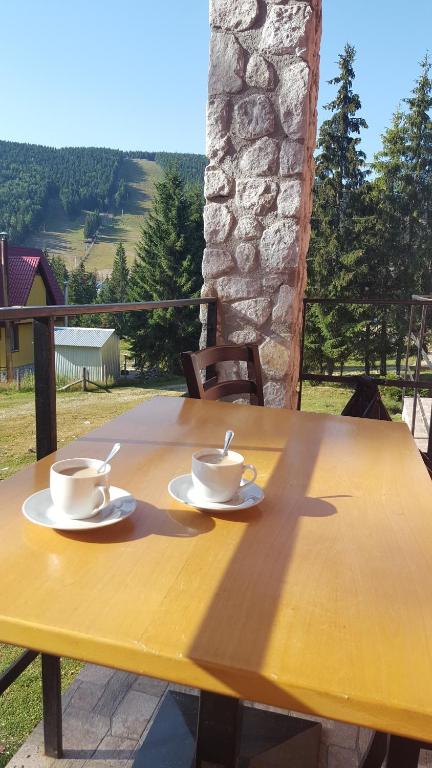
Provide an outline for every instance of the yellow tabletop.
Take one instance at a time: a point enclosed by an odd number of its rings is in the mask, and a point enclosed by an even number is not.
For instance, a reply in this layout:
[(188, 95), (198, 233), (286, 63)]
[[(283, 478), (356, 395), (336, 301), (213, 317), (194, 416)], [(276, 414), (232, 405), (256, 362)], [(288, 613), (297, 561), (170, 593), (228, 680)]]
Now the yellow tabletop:
[[(68, 534), (34, 526), (21, 515), (21, 503), (28, 495), (47, 486), (52, 456), (18, 473), (0, 485), (0, 640), (11, 643), (158, 677), (216, 692), (333, 718), (416, 738), (432, 739), (432, 485), (408, 430), (405, 425), (175, 398), (157, 398), (134, 409), (58, 452), (56, 456), (104, 456), (114, 441), (122, 441), (122, 450), (113, 462), (112, 483), (132, 492), (140, 502), (132, 518), (94, 533)], [(190, 509), (170, 499), (166, 486), (172, 477), (189, 471), (191, 453), (201, 447), (221, 445), (227, 427), (235, 430), (235, 448), (258, 467), (258, 481), (265, 490), (265, 499), (258, 507), (229, 516), (213, 516)]]

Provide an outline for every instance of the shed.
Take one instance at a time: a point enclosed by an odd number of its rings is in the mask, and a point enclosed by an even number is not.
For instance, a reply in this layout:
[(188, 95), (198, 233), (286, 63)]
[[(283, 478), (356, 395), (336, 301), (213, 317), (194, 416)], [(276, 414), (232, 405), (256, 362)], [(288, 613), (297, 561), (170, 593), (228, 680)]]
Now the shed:
[(71, 327), (56, 327), (54, 331), (55, 347), (55, 357), (56, 375), (72, 380), (81, 378), (83, 368), (87, 368), (87, 375), (90, 380), (104, 383), (110, 378), (117, 379), (120, 375), (120, 358), (119, 339), (114, 329)]

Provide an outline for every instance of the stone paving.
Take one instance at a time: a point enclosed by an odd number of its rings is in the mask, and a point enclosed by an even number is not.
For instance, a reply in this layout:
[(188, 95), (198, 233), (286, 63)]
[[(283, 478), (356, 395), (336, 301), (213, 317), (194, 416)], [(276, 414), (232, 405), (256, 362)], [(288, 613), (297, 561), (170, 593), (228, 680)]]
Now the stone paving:
[[(8, 768), (132, 768), (134, 755), (146, 736), (164, 693), (168, 686), (162, 681), (88, 664), (84, 668), (63, 696), (63, 724), (64, 758), (60, 760), (45, 757), (43, 753), (43, 730), (41, 722), (6, 767)], [(357, 727), (313, 717), (323, 723), (323, 732), (320, 759), (320, 768), (358, 768), (360, 758), (367, 746), (371, 732)], [(423, 752), (419, 766), (432, 768), (432, 753)], [(179, 685), (170, 687), (184, 690)]]

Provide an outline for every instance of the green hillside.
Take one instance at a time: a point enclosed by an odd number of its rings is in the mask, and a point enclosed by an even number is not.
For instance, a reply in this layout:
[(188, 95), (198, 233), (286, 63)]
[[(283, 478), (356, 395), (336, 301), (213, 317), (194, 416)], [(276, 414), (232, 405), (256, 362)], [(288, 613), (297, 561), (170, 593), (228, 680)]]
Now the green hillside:
[(126, 184), (126, 198), (121, 212), (117, 213), (109, 212), (101, 214), (102, 223), (96, 241), (93, 245), (84, 242), (83, 233), (85, 212), (73, 219), (66, 214), (59, 200), (51, 200), (48, 205), (47, 215), (41, 230), (27, 238), (26, 244), (48, 250), (51, 255), (61, 255), (69, 268), (73, 268), (85, 256), (87, 269), (96, 269), (102, 278), (111, 267), (116, 247), (119, 242), (123, 240), (129, 263), (133, 261), (135, 244), (139, 236), (140, 227), (151, 206), (154, 184), (163, 171), (155, 161), (124, 158), (119, 171)]
[[(186, 182), (203, 183), (204, 169), (207, 162), (205, 156), (196, 154), (136, 151), (127, 153), (119, 150), (90, 147), (76, 147), (56, 148), (0, 140), (0, 230), (8, 232), (11, 243), (30, 245), (48, 250), (49, 254), (63, 256), (69, 268), (73, 268), (85, 258), (87, 269), (97, 270), (102, 278), (111, 269), (115, 248), (120, 241), (124, 242), (129, 263), (134, 259), (134, 250), (144, 218), (150, 210), (155, 182), (168, 167), (175, 165)], [(84, 226), (87, 216), (87, 223), (101, 221), (93, 241), (84, 239)], [(93, 230), (87, 226), (88, 234)]]

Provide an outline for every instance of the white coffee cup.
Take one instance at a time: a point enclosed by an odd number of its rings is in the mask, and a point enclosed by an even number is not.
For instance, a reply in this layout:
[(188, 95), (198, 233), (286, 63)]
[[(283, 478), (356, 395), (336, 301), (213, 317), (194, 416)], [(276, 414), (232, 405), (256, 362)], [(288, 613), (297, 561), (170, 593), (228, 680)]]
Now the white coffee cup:
[[(226, 462), (217, 463), (223, 455), (223, 449), (202, 449), (192, 455), (192, 478), (196, 495), (200, 498), (212, 502), (226, 502), (233, 498), (239, 490), (254, 482), (257, 475), (256, 468), (252, 465), (244, 463), (244, 457), (240, 454), (231, 450), (227, 452)], [(252, 471), (254, 477), (249, 480), (243, 480), (243, 475), (246, 470)]]
[[(83, 519), (93, 516), (105, 505), (109, 502), (109, 485), (108, 480), (111, 468), (108, 463), (103, 473), (97, 474), (97, 470), (102, 466), (103, 460), (87, 458), (74, 458), (59, 461), (53, 464), (50, 471), (50, 491), (54, 506), (57, 510), (72, 519)], [(79, 476), (79, 470), (89, 469), (91, 473), (86, 476)], [(74, 468), (78, 471), (78, 476), (69, 474)]]

